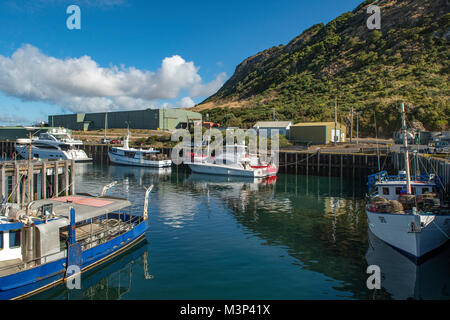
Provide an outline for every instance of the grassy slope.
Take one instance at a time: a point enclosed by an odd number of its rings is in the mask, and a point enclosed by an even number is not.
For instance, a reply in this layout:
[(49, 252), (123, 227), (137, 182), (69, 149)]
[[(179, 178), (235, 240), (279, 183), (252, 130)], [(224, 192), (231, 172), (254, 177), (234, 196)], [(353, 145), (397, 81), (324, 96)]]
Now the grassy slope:
[(273, 47), (243, 61), (236, 69), (235, 73), (220, 90), (197, 107), (203, 114), (208, 113), (211, 120), (227, 125), (238, 125), (249, 127), (259, 120), (271, 120), (275, 109), (278, 120), (319, 121), (333, 119), (333, 100), (337, 95), (340, 112), (339, 116), (344, 122), (347, 118), (351, 107), (361, 112), (360, 129), (368, 134), (374, 131), (374, 112), (380, 135), (388, 135), (399, 127), (398, 105), (401, 100), (407, 103), (409, 119), (419, 120), (429, 130), (444, 130), (449, 128), (450, 112), (449, 92), (450, 18), (448, 0), (415, 0), (405, 1), (384, 0), (377, 2), (382, 10), (382, 30), (369, 31), (365, 23), (369, 15), (365, 11), (372, 1), (364, 2), (352, 12), (347, 12), (326, 25), (321, 24), (313, 26), (284, 46)]

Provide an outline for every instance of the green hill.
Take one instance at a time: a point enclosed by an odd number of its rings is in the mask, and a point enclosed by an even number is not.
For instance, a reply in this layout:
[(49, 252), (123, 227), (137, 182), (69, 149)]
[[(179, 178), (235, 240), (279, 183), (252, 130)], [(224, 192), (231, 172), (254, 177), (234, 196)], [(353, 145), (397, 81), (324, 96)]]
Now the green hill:
[(380, 135), (389, 135), (400, 126), (398, 106), (401, 101), (406, 103), (409, 120), (420, 121), (428, 130), (448, 130), (450, 117), (449, 87), (450, 27), (450, 6), (448, 0), (383, 0), (376, 2), (381, 8), (381, 30), (369, 30), (365, 22), (368, 18), (367, 7), (376, 1), (368, 0), (351, 12), (347, 12), (327, 24), (314, 25), (286, 45), (271, 48), (246, 59), (236, 69), (234, 74), (218, 92), (194, 108), (210, 118), (208, 119), (227, 125), (250, 127), (258, 120), (272, 120), (274, 111), (278, 120), (311, 121), (333, 120), (334, 96), (338, 98), (339, 116), (343, 121), (347, 119), (351, 107), (361, 112), (360, 121), (361, 132), (374, 133), (374, 112)]

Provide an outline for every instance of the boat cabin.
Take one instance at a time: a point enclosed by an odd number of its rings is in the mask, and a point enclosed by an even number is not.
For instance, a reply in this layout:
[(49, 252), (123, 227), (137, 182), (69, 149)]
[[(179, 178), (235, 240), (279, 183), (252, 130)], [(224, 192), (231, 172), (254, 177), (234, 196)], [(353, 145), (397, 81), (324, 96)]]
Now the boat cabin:
[[(131, 214), (131, 203), (125, 199), (113, 197), (96, 197), (89, 195), (76, 195), (37, 201), (30, 203), (26, 210), (19, 211), (13, 208), (8, 209), (4, 216), (0, 217), (0, 277), (51, 262), (67, 258), (69, 243), (79, 244), (82, 252), (100, 245), (130, 230), (137, 224), (141, 223), (145, 218)], [(74, 234), (71, 234), (70, 225), (74, 226)], [(95, 259), (94, 252), (92, 258)]]
[(155, 150), (152, 148), (148, 149), (150, 150), (135, 149), (129, 148), (131, 149), (119, 148), (112, 148), (111, 151), (114, 154), (118, 156), (126, 157), (132, 159), (141, 160), (155, 160), (153, 161), (161, 160), (162, 156), (159, 151)]
[[(384, 183), (376, 183), (376, 189), (377, 193), (388, 200), (397, 200), (401, 195), (406, 193), (407, 188), (406, 183), (398, 182), (386, 182)], [(422, 195), (428, 193), (436, 193), (436, 185), (418, 181), (411, 181), (411, 195)]]
[[(369, 176), (368, 183), (370, 189), (372, 193), (377, 194), (388, 200), (398, 200), (400, 196), (406, 194), (407, 187), (406, 176), (406, 171), (400, 171), (398, 175), (389, 176), (386, 171), (383, 171)], [(422, 176), (415, 176), (411, 177), (411, 195), (423, 195), (429, 193), (436, 193), (438, 190), (434, 175), (426, 175)]]

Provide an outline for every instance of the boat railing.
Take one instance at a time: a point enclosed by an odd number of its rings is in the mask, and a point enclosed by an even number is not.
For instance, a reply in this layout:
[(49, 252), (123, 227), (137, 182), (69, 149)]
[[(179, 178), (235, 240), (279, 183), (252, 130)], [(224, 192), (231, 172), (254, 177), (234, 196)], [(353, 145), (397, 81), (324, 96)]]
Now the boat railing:
[[(130, 230), (135, 225), (142, 223), (144, 220), (144, 216), (132, 215), (127, 215), (127, 219), (120, 219), (120, 223), (115, 227), (111, 227), (107, 222), (105, 228), (92, 233), (87, 232), (79, 228), (76, 229), (77, 237), (77, 242), (81, 242), (84, 251), (85, 250), (105, 242)], [(8, 275), (13, 273), (22, 271), (59, 259), (67, 257), (67, 251), (65, 245), (64, 250), (35, 258), (0, 267), (0, 277)], [(126, 213), (108, 213), (101, 217), (100, 221), (106, 221), (111, 220), (113, 217), (122, 216)], [(98, 236), (103, 234), (102, 238)], [(88, 223), (83, 225), (89, 225)], [(9, 269), (12, 272), (8, 272)]]
[[(405, 181), (406, 177), (407, 176), (399, 175), (388, 175), (386, 171), (382, 171), (368, 176), (368, 182), (370, 186), (372, 186), (377, 182), (402, 181)], [(433, 181), (435, 177), (431, 175), (415, 175), (410, 177), (412, 181), (426, 182)]]
[[(128, 220), (125, 217), (125, 213), (110, 213), (103, 216), (97, 221), (101, 226), (99, 230), (93, 231), (87, 231), (80, 228), (76, 228), (77, 236), (77, 242), (80, 242), (83, 250), (91, 248), (95, 246), (103, 243), (128, 231), (132, 229), (133, 226), (139, 224), (145, 220), (142, 216), (132, 215), (127, 215)], [(84, 224), (85, 225), (93, 225), (93, 222)], [(120, 219), (122, 215), (124, 219)], [(116, 220), (119, 223), (115, 224)]]
[(0, 267), (0, 276), (6, 276), (15, 272), (6, 272), (10, 270), (18, 272), (26, 270), (55, 260), (67, 257), (67, 250), (61, 251), (42, 256), (33, 259), (22, 261), (12, 264), (6, 266)]
[[(386, 176), (384, 176), (378, 181), (405, 181), (405, 177), (397, 175), (390, 175)], [(418, 175), (416, 176), (411, 176), (411, 180), (414, 181), (426, 182), (434, 180), (428, 175)]]

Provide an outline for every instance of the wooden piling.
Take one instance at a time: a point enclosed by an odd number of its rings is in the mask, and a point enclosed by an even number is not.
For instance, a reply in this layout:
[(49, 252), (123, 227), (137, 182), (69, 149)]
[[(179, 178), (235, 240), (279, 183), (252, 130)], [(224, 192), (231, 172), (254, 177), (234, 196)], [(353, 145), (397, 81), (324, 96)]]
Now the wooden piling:
[(75, 193), (75, 162), (76, 161), (72, 160), (70, 171), (70, 177), (71, 175), (70, 182), (71, 180), (70, 185), (69, 191), (70, 195), (74, 195)]
[(58, 197), (59, 195), (59, 184), (58, 173), (59, 161), (55, 161), (55, 164), (53, 174), (53, 197)]
[(28, 196), (27, 201), (30, 202), (34, 201), (34, 178), (33, 163), (30, 163), (28, 170), (28, 177), (29, 181), (28, 186)]
[(45, 161), (42, 162), (41, 175), (41, 198), (43, 199), (47, 199), (47, 162)]
[(70, 162), (66, 161), (64, 163), (64, 195), (67, 196), (69, 195), (69, 163)]
[(20, 185), (20, 168), (18, 164), (15, 165), (15, 170), (14, 177), (15, 175), (14, 192), (14, 200), (13, 200), (15, 203), (20, 205), (20, 192), (21, 194)]
[(0, 178), (0, 193), (1, 199), (4, 199), (6, 196), (6, 181), (5, 168), (5, 164), (3, 164), (1, 165)]

